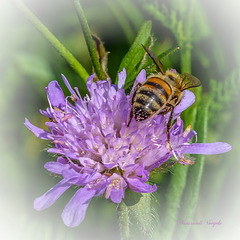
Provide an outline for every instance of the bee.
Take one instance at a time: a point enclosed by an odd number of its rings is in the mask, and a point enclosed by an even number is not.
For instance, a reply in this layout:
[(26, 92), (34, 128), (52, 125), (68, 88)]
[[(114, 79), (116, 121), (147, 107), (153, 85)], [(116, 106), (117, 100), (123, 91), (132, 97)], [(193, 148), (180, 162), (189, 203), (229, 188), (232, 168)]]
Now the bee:
[(152, 74), (148, 77), (146, 81), (141, 84), (138, 84), (135, 89), (132, 100), (132, 107), (130, 115), (129, 125), (133, 117), (134, 117), (136, 121), (143, 121), (152, 117), (158, 114), (165, 114), (170, 112), (169, 119), (167, 123), (167, 128), (168, 148), (172, 149), (171, 148), (170, 141), (170, 131), (169, 133), (171, 127), (174, 109), (181, 101), (184, 94), (183, 91), (187, 89), (197, 87), (201, 85), (201, 83), (199, 79), (188, 73), (178, 74), (175, 69), (165, 70), (163, 65), (157, 57), (146, 47), (142, 45), (145, 50), (151, 58), (156, 65), (159, 72), (156, 74)]

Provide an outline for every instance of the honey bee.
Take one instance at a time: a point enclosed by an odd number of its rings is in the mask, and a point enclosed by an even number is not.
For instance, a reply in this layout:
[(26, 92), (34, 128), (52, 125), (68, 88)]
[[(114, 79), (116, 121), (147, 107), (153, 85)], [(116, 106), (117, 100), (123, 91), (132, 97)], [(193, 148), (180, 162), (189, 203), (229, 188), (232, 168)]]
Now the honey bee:
[(199, 79), (188, 73), (184, 73), (180, 74), (175, 71), (177, 70), (171, 69), (165, 71), (163, 65), (157, 57), (149, 49), (142, 45), (145, 50), (152, 59), (156, 65), (159, 71), (157, 74), (153, 74), (148, 77), (146, 81), (141, 84), (138, 84), (135, 89), (132, 100), (132, 107), (130, 115), (129, 125), (133, 117), (134, 117), (136, 121), (142, 121), (150, 118), (158, 114), (167, 114), (170, 110), (170, 116), (167, 124), (167, 128), (168, 148), (172, 149), (171, 148), (170, 141), (170, 130), (172, 122), (174, 108), (179, 104), (184, 94), (183, 91), (187, 89), (197, 87), (201, 85), (201, 83)]

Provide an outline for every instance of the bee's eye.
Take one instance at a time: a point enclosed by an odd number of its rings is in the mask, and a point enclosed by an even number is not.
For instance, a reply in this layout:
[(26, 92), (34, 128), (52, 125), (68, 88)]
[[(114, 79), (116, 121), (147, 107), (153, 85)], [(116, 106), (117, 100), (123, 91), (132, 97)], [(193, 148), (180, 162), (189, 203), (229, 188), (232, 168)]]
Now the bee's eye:
[(171, 75), (168, 76), (170, 80), (174, 82), (175, 81), (175, 77), (174, 77)]

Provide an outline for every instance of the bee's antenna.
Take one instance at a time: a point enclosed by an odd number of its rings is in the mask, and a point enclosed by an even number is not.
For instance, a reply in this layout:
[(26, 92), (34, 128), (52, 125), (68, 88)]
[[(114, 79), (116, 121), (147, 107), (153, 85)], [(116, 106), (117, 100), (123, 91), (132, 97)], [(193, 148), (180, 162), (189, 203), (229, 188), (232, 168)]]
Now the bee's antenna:
[(165, 74), (165, 71), (163, 65), (160, 61), (157, 56), (146, 47), (142, 44), (143, 47), (148, 54), (154, 62), (158, 68), (161, 73), (164, 74)]
[(159, 59), (163, 60), (165, 58), (169, 56), (176, 51), (180, 49), (180, 47), (178, 46), (173, 48), (172, 48), (166, 51), (159, 55)]

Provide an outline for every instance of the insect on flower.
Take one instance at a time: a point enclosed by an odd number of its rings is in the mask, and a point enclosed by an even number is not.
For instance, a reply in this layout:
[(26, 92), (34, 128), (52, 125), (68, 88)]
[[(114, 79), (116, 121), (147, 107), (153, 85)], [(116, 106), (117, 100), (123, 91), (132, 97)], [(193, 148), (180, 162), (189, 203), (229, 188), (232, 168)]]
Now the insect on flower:
[(200, 80), (192, 75), (188, 73), (183, 73), (181, 74), (177, 73), (175, 69), (172, 69), (165, 71), (163, 65), (154, 53), (152, 53), (149, 49), (142, 45), (145, 50), (152, 59), (156, 65), (159, 71), (157, 74), (153, 74), (148, 77), (146, 81), (141, 84), (139, 84), (135, 87), (135, 91), (133, 95), (132, 102), (132, 107), (130, 115), (129, 125), (133, 117), (134, 117), (136, 121), (142, 121), (150, 118), (157, 114), (165, 114), (171, 112), (167, 123), (167, 129), (168, 149), (172, 150), (170, 143), (170, 129), (172, 124), (173, 114), (174, 109), (180, 102), (183, 96), (183, 91), (187, 89), (200, 86), (201, 84)]
[[(180, 104), (174, 109), (173, 118), (178, 120), (170, 128), (172, 152), (167, 149), (167, 137), (165, 132), (166, 126), (165, 115), (157, 115), (149, 125), (147, 121), (137, 124), (131, 124), (127, 126), (131, 109), (131, 100), (134, 93), (134, 87), (129, 95), (125, 94), (124, 87), (127, 75), (125, 69), (118, 74), (118, 85), (111, 84), (110, 79), (94, 82), (94, 74), (89, 77), (86, 84), (89, 94), (82, 98), (77, 87), (72, 88), (65, 76), (61, 76), (71, 95), (65, 96), (58, 82), (52, 80), (45, 89), (49, 105), (46, 110), (39, 111), (50, 120), (45, 123), (49, 130), (40, 129), (32, 124), (26, 119), (25, 124), (38, 138), (51, 141), (52, 147), (46, 151), (58, 155), (57, 159), (46, 163), (44, 167), (50, 172), (63, 178), (57, 184), (34, 201), (34, 209), (41, 210), (48, 208), (68, 189), (72, 186), (78, 186), (75, 193), (65, 207), (62, 214), (62, 218), (65, 224), (70, 227), (78, 226), (84, 219), (89, 204), (92, 198), (104, 194), (105, 198), (119, 204), (125, 196), (126, 188), (139, 193), (149, 193), (157, 190), (156, 184), (148, 184), (149, 176), (152, 171), (172, 166), (176, 161), (167, 162), (173, 155), (182, 165), (188, 165), (194, 162), (190, 159), (186, 159), (185, 154), (218, 154), (231, 150), (230, 144), (220, 142), (210, 143), (190, 143), (190, 141), (197, 133), (189, 128), (183, 130), (183, 123), (179, 114), (190, 106), (195, 100), (194, 94), (186, 90)], [(136, 79), (134, 85), (146, 82), (146, 70), (141, 70)]]

